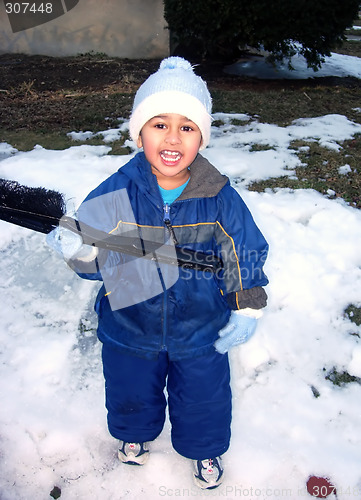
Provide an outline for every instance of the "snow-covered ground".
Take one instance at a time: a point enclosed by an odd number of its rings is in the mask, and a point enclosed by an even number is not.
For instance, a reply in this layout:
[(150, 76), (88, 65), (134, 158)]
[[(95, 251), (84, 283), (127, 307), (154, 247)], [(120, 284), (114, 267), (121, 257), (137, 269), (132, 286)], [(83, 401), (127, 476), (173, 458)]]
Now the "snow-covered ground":
[[(178, 455), (171, 447), (169, 422), (152, 446), (151, 457), (146, 466), (137, 468), (120, 464), (116, 457), (117, 443), (107, 433), (100, 349), (94, 330), (97, 321), (91, 308), (98, 285), (79, 279), (46, 244), (44, 236), (0, 221), (0, 290), (1, 312), (0, 335), (0, 500), (46, 500), (56, 484), (61, 490), (61, 499), (108, 500), (204, 497), (264, 499), (296, 499), (308, 496), (305, 484), (311, 474), (329, 477), (337, 487), (339, 499), (361, 498), (361, 386), (354, 382), (338, 388), (324, 377), (334, 368), (361, 378), (361, 330), (345, 316), (344, 310), (351, 303), (361, 306), (361, 212), (339, 199), (327, 198), (312, 190), (266, 192), (262, 194), (246, 191), (247, 182), (272, 176), (293, 175), (293, 169), (300, 164), (296, 150), (288, 148), (294, 138), (314, 139), (326, 148), (341, 149), (343, 140), (361, 133), (361, 126), (340, 115), (298, 120), (288, 127), (260, 123), (244, 115), (216, 114), (225, 124), (212, 130), (211, 146), (204, 153), (221, 171), (229, 176), (245, 200), (271, 247), (265, 270), (271, 282), (268, 287), (269, 305), (252, 340), (230, 352), (234, 406), (231, 447), (224, 457), (226, 476), (224, 484), (215, 491), (203, 492), (193, 486), (189, 461)], [(111, 146), (105, 142), (104, 146), (75, 145), (65, 151), (50, 151), (38, 146), (29, 152), (19, 152), (5, 144), (0, 144), (0, 177), (16, 180), (23, 184), (55, 189), (65, 194), (71, 212), (94, 186), (128, 161), (129, 156), (106, 156)], [(269, 144), (273, 149), (252, 152), (253, 144)], [(351, 167), (340, 163), (340, 171), (346, 175)], [(237, 118), (243, 125), (232, 125), (231, 118)], [(118, 133), (114, 130), (104, 134), (106, 139)]]
[(361, 78), (361, 59), (354, 56), (346, 56), (331, 52), (331, 56), (325, 58), (321, 68), (316, 72), (308, 68), (305, 60), (302, 56), (298, 55), (291, 58), (291, 63), (295, 71), (289, 71), (287, 62), (280, 64), (275, 67), (269, 63), (262, 57), (256, 56), (252, 58), (243, 60), (229, 66), (225, 69), (226, 73), (235, 74), (266, 79), (300, 79), (332, 76), (345, 77), (352, 76), (357, 78)]

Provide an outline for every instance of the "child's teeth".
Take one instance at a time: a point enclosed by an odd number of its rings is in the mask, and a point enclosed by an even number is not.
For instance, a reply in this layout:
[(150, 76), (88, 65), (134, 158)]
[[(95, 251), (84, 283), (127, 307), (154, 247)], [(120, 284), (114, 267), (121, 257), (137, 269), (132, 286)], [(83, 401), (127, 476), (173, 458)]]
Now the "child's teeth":
[(169, 151), (163, 151), (161, 154), (162, 158), (168, 161), (172, 161), (175, 162), (179, 160), (180, 158), (180, 154), (179, 152)]

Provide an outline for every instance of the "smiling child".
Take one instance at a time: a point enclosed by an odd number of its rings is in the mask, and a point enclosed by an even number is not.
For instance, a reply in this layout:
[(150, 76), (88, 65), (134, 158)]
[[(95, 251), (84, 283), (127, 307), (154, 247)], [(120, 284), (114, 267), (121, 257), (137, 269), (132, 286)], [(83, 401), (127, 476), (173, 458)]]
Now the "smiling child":
[(254, 332), (258, 318), (267, 298), (264, 288), (268, 281), (263, 271), (268, 246), (241, 197), (231, 186), (228, 180), (198, 152), (207, 147), (210, 138), (212, 101), (205, 82), (195, 74), (189, 62), (179, 57), (171, 57), (162, 61), (159, 70), (146, 80), (137, 92), (129, 125), (132, 139), (142, 151), (90, 193), (79, 209), (79, 221), (111, 234), (137, 234), (141, 241), (149, 239), (163, 244), (219, 257), (222, 261), (221, 273), (213, 273), (137, 259), (112, 251), (108, 252), (84, 246), (68, 263), (82, 278), (103, 280), (95, 305), (98, 316), (98, 336), (103, 345), (102, 352), (109, 431), (119, 442), (118, 456), (123, 463), (143, 465), (150, 455), (151, 443), (162, 431), (168, 406), (173, 448), (181, 455), (191, 460), (194, 480), (200, 488), (211, 489), (220, 485), (224, 474), (221, 456), (228, 450), (231, 433), (231, 394), (228, 349), (247, 340)]

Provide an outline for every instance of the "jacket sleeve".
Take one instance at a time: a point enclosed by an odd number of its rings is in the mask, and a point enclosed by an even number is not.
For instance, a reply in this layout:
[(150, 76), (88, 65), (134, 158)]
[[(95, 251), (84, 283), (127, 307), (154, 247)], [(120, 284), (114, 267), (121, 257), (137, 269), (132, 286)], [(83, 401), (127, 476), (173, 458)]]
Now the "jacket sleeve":
[(269, 282), (263, 270), (268, 252), (268, 244), (256, 224), (248, 208), (240, 196), (230, 185), (226, 185), (219, 194), (219, 218), (217, 222), (216, 233), (217, 252), (223, 263), (223, 287), (229, 307), (233, 309), (242, 309), (247, 307), (258, 309), (265, 307), (267, 302), (267, 295), (263, 288)]
[(101, 261), (106, 259), (105, 252), (101, 250), (101, 251), (91, 253), (91, 249), (89, 252), (89, 257), (83, 258), (79, 258), (78, 254), (74, 255), (71, 259), (67, 260), (67, 265), (77, 274), (83, 279), (94, 280), (102, 280), (102, 276), (100, 271), (101, 267)]

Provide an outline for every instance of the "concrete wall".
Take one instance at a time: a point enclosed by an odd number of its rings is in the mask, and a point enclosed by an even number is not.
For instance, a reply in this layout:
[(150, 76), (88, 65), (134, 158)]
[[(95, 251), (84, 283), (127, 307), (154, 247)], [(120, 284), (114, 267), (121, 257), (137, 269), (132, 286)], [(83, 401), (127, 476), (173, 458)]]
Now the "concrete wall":
[[(44, 2), (44, 7), (48, 3), (48, 13), (34, 12), (23, 12), (25, 6), (23, 2), (0, 2), (0, 53), (23, 53), (32, 55), (69, 56), (92, 51), (122, 58), (161, 58), (169, 55), (169, 35), (163, 15), (163, 0), (53, 0), (49, 2)], [(31, 24), (35, 26), (23, 30)], [(34, 5), (41, 5), (38, 0)], [(28, 4), (32, 5), (32, 0)]]

